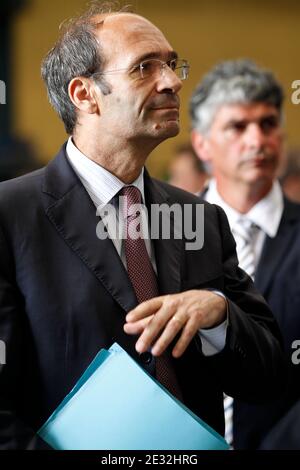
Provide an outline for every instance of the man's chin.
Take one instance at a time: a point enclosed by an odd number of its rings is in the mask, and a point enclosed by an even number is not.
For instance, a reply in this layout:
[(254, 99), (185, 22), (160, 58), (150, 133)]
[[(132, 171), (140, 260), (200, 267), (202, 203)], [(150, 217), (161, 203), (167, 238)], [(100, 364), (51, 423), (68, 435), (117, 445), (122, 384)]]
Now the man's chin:
[(180, 129), (179, 121), (174, 119), (175, 120), (169, 120), (162, 123), (156, 123), (155, 128), (156, 134), (160, 134), (165, 136), (165, 138), (171, 137), (175, 137), (179, 133)]
[(253, 172), (252, 174), (248, 174), (244, 179), (245, 182), (249, 185), (253, 187), (264, 187), (268, 188), (273, 185), (272, 184), (274, 180), (274, 174), (269, 172), (264, 173), (260, 172)]

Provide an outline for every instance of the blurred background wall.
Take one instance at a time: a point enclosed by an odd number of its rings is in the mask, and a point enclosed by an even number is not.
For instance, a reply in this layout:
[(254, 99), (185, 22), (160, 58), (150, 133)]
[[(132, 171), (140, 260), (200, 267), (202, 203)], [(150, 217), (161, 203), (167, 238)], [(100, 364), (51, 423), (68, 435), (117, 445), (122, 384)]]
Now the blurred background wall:
[[(174, 139), (170, 139), (157, 148), (150, 158), (148, 166), (152, 174), (159, 177), (164, 177), (167, 165), (176, 145), (187, 140), (189, 136), (188, 101), (193, 89), (203, 74), (217, 62), (226, 59), (248, 57), (253, 59), (263, 66), (272, 69), (284, 86), (286, 97), (286, 132), (289, 145), (300, 146), (300, 105), (291, 104), (292, 89), (291, 85), (294, 80), (300, 79), (300, 45), (299, 36), (300, 14), (300, 2), (293, 0), (246, 0), (242, 1), (212, 0), (133, 0), (131, 3), (137, 12), (147, 17), (161, 29), (181, 57), (188, 59), (191, 65), (190, 78), (184, 84), (181, 94), (181, 134)], [(13, 135), (29, 143), (40, 165), (52, 158), (67, 137), (62, 124), (48, 103), (44, 86), (40, 77), (40, 64), (43, 57), (52, 46), (57, 38), (59, 24), (65, 19), (81, 11), (86, 6), (86, 0), (23, 0), (11, 19), (10, 50), (11, 73), (6, 84), (10, 102), (5, 105), (0, 105), (0, 113), (9, 104), (11, 108), (11, 131)], [(0, 28), (3, 24), (0, 6)], [(6, 0), (0, 0), (1, 5)], [(10, 0), (8, 4), (15, 3)]]

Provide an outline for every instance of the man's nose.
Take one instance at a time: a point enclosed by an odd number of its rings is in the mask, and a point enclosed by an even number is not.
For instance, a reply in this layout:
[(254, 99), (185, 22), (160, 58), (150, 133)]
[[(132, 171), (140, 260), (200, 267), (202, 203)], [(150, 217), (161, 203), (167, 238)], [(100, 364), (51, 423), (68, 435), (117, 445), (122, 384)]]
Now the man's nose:
[(259, 148), (264, 144), (266, 140), (266, 136), (263, 130), (259, 124), (257, 123), (250, 123), (247, 127), (246, 131), (244, 135), (244, 139), (248, 147), (253, 148)]
[(158, 92), (162, 92), (167, 90), (172, 92), (175, 94), (179, 92), (182, 87), (182, 81), (170, 67), (166, 64), (165, 65), (162, 69), (159, 77), (157, 81), (157, 90)]

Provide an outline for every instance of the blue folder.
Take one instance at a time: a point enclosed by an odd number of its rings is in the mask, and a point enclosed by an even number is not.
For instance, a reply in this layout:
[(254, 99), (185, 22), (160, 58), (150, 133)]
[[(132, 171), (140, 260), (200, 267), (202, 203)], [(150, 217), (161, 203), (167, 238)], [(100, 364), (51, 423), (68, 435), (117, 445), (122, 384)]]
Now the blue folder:
[(53, 449), (70, 450), (224, 450), (228, 449), (228, 444), (223, 438), (174, 397), (158, 382), (145, 371), (115, 342), (109, 350), (101, 349), (72, 390), (66, 397), (39, 431), (38, 433)]

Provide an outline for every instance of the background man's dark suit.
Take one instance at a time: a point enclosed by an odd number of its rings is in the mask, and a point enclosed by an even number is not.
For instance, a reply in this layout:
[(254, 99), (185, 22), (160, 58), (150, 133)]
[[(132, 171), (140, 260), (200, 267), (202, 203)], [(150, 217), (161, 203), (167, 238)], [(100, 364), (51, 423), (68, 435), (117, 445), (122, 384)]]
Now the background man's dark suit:
[[(27, 176), (0, 185), (0, 337), (7, 343), (7, 364), (2, 367), (0, 377), (1, 404), (0, 419), (0, 442), (3, 448), (39, 448), (44, 444), (33, 435), (69, 391), (100, 348), (107, 348), (116, 340), (151, 373), (154, 369), (154, 358), (144, 353), (140, 358), (134, 350), (136, 338), (126, 335), (123, 330), (125, 313), (136, 305), (136, 299), (125, 269), (111, 241), (97, 239), (95, 226), (99, 221), (93, 203), (67, 161), (64, 147), (55, 160), (45, 168)], [(199, 251), (184, 251), (184, 240), (154, 240), (160, 293), (173, 293), (194, 288), (212, 288), (221, 290), (229, 299), (229, 322), (226, 346), (222, 352), (212, 357), (203, 357), (199, 337), (192, 342), (183, 356), (175, 362), (186, 405), (221, 433), (223, 428), (222, 390), (237, 397), (259, 401), (272, 393), (278, 394), (284, 373), (280, 348), (271, 331), (278, 337), (278, 330), (266, 305), (254, 289), (248, 277), (236, 267), (235, 246), (222, 209), (205, 204), (205, 247)], [(145, 196), (148, 203), (195, 203), (200, 201), (194, 196), (153, 180), (145, 174)]]
[(291, 371), (291, 381), (285, 399), (261, 406), (250, 405), (234, 400), (234, 442), (236, 448), (257, 448), (276, 422), (285, 415), (294, 402), (300, 398), (300, 366), (292, 364), (291, 357), (294, 350), (291, 347), (294, 340), (300, 338), (300, 209), (300, 205), (285, 199), (283, 214), (277, 235), (272, 239), (268, 236), (265, 242), (262, 253), (256, 273), (255, 284), (258, 289), (264, 296), (271, 308), (280, 326)]

